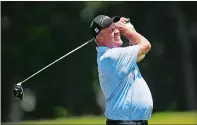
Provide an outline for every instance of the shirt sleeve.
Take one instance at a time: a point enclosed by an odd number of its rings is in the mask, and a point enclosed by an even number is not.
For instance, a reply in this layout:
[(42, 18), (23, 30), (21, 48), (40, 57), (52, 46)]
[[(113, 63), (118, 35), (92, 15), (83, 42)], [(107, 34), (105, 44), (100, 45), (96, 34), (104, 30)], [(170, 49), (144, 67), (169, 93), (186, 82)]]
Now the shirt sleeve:
[(122, 73), (127, 74), (130, 70), (130, 69), (134, 68), (137, 62), (137, 54), (138, 56), (139, 46), (137, 45), (133, 45), (135, 46), (122, 47), (110, 49), (109, 53), (108, 51), (108, 57), (111, 59), (109, 59), (111, 63), (110, 63), (112, 68), (114, 68), (118, 74)]

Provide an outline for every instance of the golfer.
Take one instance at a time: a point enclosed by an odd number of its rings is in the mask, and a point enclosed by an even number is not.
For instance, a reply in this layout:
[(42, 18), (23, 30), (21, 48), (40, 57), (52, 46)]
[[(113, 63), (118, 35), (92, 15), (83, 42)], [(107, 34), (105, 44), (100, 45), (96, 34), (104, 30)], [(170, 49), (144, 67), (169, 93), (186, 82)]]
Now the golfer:
[[(123, 17), (115, 17), (111, 18), (107, 16), (103, 15), (99, 15), (94, 18), (90, 26), (90, 28), (96, 40), (97, 46), (96, 48), (97, 52), (97, 59), (99, 79), (101, 88), (104, 95), (106, 103), (105, 108), (105, 117), (107, 118), (106, 123), (108, 125), (117, 125), (130, 124), (143, 125), (147, 125), (152, 113), (153, 105), (152, 95), (146, 82), (143, 78), (138, 67), (137, 62), (141, 61), (149, 51), (151, 49), (151, 45), (148, 40), (137, 32), (135, 30), (131, 23), (126, 23), (127, 19)], [(130, 45), (126, 47), (120, 47), (124, 43), (121, 39), (121, 35), (125, 36), (129, 41)]]

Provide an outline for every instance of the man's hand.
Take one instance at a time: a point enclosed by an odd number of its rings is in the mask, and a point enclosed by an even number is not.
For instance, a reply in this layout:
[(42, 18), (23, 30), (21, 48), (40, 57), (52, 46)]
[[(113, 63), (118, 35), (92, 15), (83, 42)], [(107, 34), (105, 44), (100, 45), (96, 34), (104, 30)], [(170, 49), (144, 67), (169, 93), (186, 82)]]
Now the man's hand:
[(135, 31), (136, 31), (133, 25), (129, 22), (125, 24), (127, 25), (127, 27), (132, 30)]
[(137, 31), (134, 29), (134, 27), (130, 22), (128, 23), (125, 22), (129, 19), (123, 17), (119, 19), (121, 20), (114, 24), (116, 25), (116, 26), (119, 30), (122, 36), (123, 35), (124, 35), (125, 32), (129, 30)]
[[(119, 30), (121, 35), (125, 36), (126, 38), (126, 33), (130, 32), (130, 31), (134, 32), (133, 31), (137, 32), (136, 31), (134, 27), (130, 22), (126, 23), (126, 21), (129, 20), (123, 17), (116, 23), (115, 24), (116, 26)], [(127, 39), (129, 40), (129, 45), (132, 45), (136, 43), (131, 40), (132, 39)]]
[(122, 17), (122, 19), (121, 17), (119, 21), (115, 23), (116, 28), (119, 30), (121, 35), (125, 32), (126, 29), (127, 31), (126, 23), (127, 19)]

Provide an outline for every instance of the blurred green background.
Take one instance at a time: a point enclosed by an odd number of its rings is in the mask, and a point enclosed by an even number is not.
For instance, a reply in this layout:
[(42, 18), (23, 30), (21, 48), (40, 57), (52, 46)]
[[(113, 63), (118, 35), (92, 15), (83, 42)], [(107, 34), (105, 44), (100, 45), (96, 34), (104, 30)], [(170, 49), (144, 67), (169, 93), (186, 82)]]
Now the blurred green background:
[[(116, 15), (130, 18), (132, 23), (137, 31), (147, 38), (152, 43), (152, 49), (143, 61), (139, 65), (142, 75), (147, 82), (152, 93), (154, 104), (153, 116), (149, 123), (178, 123), (197, 123), (196, 117), (197, 105), (197, 64), (197, 15), (197, 2), (164, 2), (132, 1), (124, 2), (120, 1), (114, 2), (96, 2), (84, 1), (79, 2), (63, 1), (59, 2), (53, 1), (48, 2), (34, 1), (35, 2), (27, 1), (15, 2), (1, 1), (1, 45), (2, 49), (1, 58), (2, 63), (1, 106), (1, 120), (5, 123), (15, 123), (19, 122), (26, 123), (69, 123), (77, 123), (81, 124), (86, 123), (105, 124), (105, 119), (103, 115), (105, 104), (103, 95), (100, 89), (97, 73), (96, 55), (95, 44), (91, 44), (67, 57), (28, 81), (25, 87), (25, 96), (22, 102), (17, 101), (12, 95), (12, 87), (18, 82), (23, 80), (48, 64), (92, 38), (89, 27), (91, 21), (96, 15), (101, 14), (112, 16)], [(125, 42), (124, 47), (129, 43), (124, 37)]]

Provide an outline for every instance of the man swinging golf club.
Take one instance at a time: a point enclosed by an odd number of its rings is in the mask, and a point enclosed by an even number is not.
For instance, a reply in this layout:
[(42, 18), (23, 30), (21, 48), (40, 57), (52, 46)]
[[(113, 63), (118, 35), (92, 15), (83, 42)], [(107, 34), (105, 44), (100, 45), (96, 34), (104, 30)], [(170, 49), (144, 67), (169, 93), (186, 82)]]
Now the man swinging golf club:
[[(22, 85), (27, 81), (54, 64), (64, 58), (88, 44), (93, 42), (95, 39), (98, 46), (96, 48), (98, 53), (97, 58), (99, 77), (101, 88), (104, 94), (106, 101), (106, 108), (105, 115), (107, 119), (106, 124), (109, 125), (135, 124), (142, 125), (147, 125), (152, 113), (153, 103), (151, 93), (137, 66), (137, 62), (141, 61), (150, 50), (151, 46), (148, 40), (141, 35), (135, 31), (134, 27), (130, 24), (126, 18), (115, 17), (111, 18), (104, 15), (100, 15), (95, 17), (91, 24), (90, 28), (94, 35), (94, 38), (90, 40), (56, 60), (51, 63), (30, 76), (21, 82), (17, 83), (13, 88), (13, 94), (20, 102), (23, 98), (23, 89)], [(129, 41), (131, 46), (125, 47), (121, 47), (122, 43), (123, 43), (119, 35), (124, 35)]]
[[(131, 23), (126, 23), (127, 19), (123, 17), (115, 17), (111, 18), (107, 16), (103, 15), (99, 15), (93, 19), (90, 28), (96, 40), (98, 46), (96, 47), (97, 53), (97, 58), (99, 79), (101, 88), (104, 94), (106, 104), (105, 113), (105, 117), (107, 118), (106, 125), (121, 125), (125, 124), (147, 125), (152, 113), (153, 105), (152, 96), (150, 91), (138, 68), (137, 62), (141, 61), (149, 51), (151, 49), (151, 45), (148, 40), (137, 32), (135, 30)], [(120, 46), (124, 43), (121, 39), (120, 35), (123, 35), (129, 40), (130, 46), (124, 47)]]

